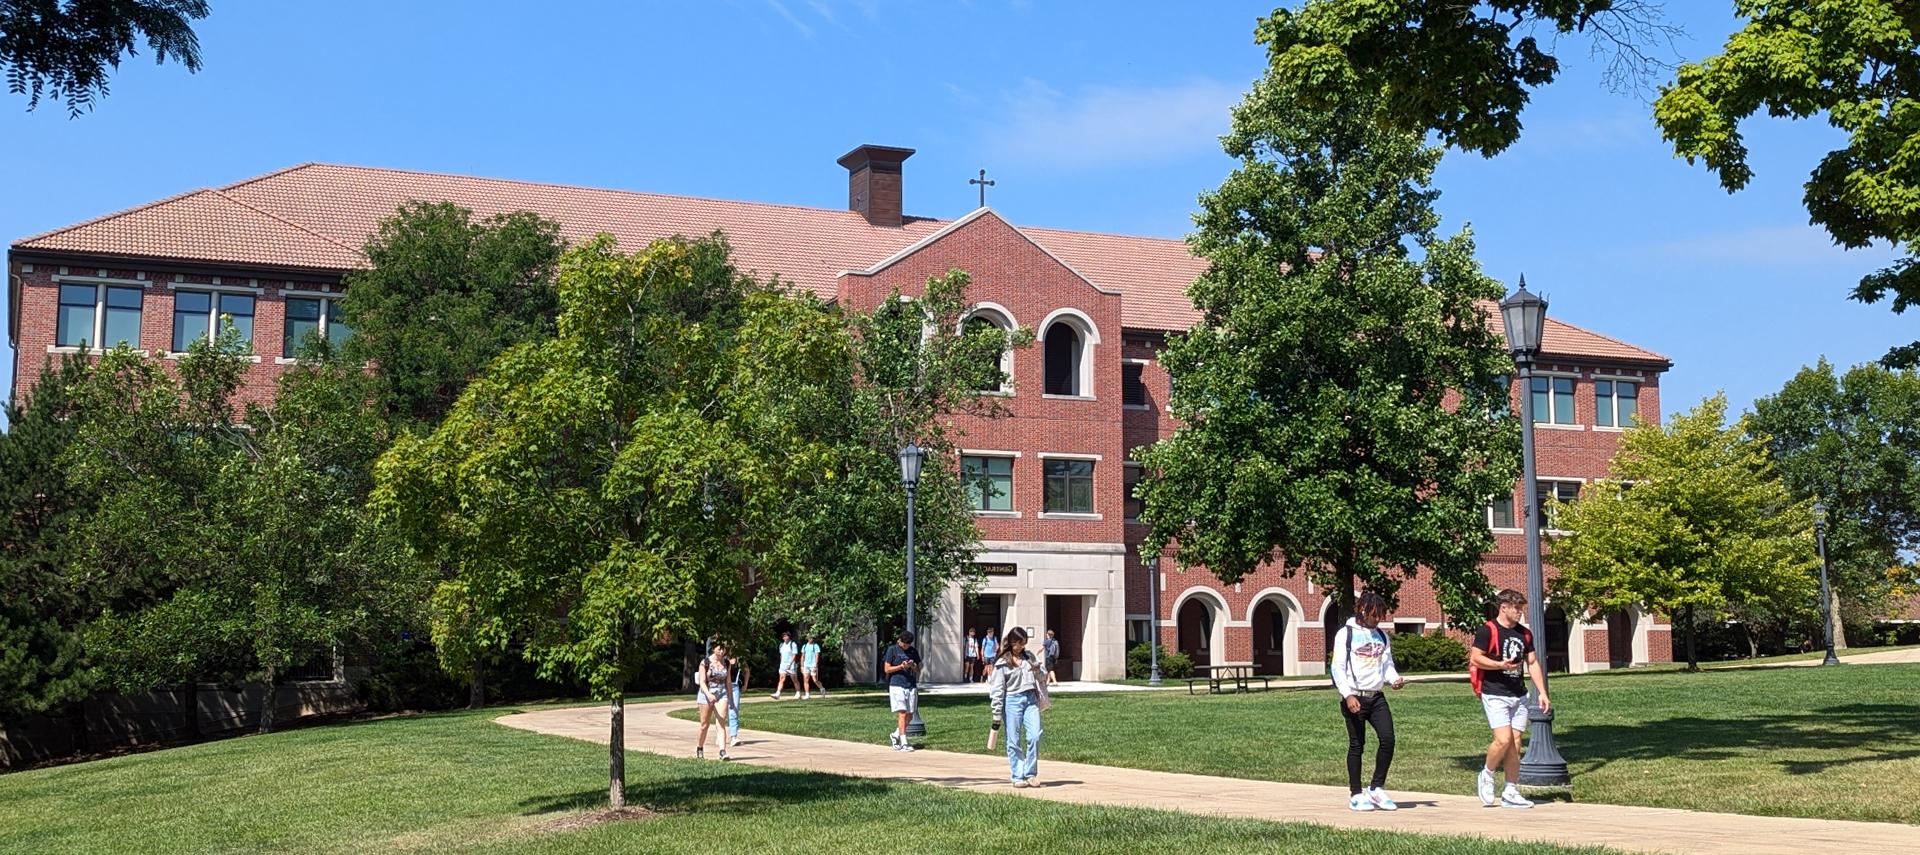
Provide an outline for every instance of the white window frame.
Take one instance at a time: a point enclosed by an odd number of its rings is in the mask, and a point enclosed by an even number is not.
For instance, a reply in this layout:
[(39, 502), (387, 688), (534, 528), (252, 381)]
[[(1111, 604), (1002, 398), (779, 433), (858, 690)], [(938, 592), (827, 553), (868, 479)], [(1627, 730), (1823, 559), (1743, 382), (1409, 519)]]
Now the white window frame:
[[(280, 365), (297, 363), (299, 358), (286, 356), (286, 330), (289, 319), (286, 303), (291, 300), (318, 300), (320, 304), (319, 324), (318, 329), (321, 336), (330, 340), (330, 307), (344, 296), (343, 293), (299, 290), (287, 290), (282, 292), (282, 342), (281, 355), (275, 357), (274, 362)], [(258, 301), (256, 301), (256, 320), (258, 316)]]
[[(976, 317), (984, 318), (1010, 335), (1019, 329), (1012, 312), (1002, 305), (992, 302), (983, 301), (972, 306), (960, 319), (957, 332), (964, 335), (967, 323)], [(978, 394), (1006, 396), (1010, 397), (1015, 394), (1015, 366), (1013, 348), (1003, 347), (1000, 358), (1000, 369), (1004, 378), (1000, 388), (993, 390), (977, 390)]]
[[(1634, 415), (1636, 424), (1642, 422), (1638, 409), (1639, 393), (1647, 387), (1643, 378), (1597, 374), (1592, 377), (1593, 393), (1595, 401), (1595, 430), (1605, 432), (1623, 432), (1632, 426), (1620, 424), (1618, 404), (1620, 397), (1617, 392), (1619, 383), (1628, 383), (1636, 386), (1636, 411)], [(1609, 383), (1612, 391), (1606, 400), (1606, 411), (1610, 413), (1614, 424), (1601, 426), (1599, 414), (1603, 406), (1598, 384), (1603, 382)]]
[[(1141, 367), (1141, 379), (1140, 384), (1144, 393), (1148, 393), (1150, 399), (1150, 392), (1146, 389), (1145, 376), (1145, 368), (1151, 365), (1153, 361), (1149, 359), (1131, 358), (1124, 358), (1122, 361), (1123, 365), (1137, 365)], [(1123, 409), (1149, 411), (1153, 409), (1151, 403), (1141, 404), (1131, 404), (1125, 403), (1125, 370), (1123, 367), (1122, 378), (1122, 401)]]
[[(145, 301), (147, 281), (99, 276), (56, 275), (52, 277), (56, 290), (55, 342), (47, 346), (47, 353), (78, 353), (103, 354), (108, 348), (102, 347), (107, 310), (106, 293), (109, 288), (122, 288), (138, 290), (141, 294), (140, 327), (132, 344), (133, 348), (142, 355), (148, 355), (148, 351), (140, 348), (140, 337), (143, 333), (146, 320)], [(60, 301), (59, 289), (70, 286), (94, 286), (93, 316), (90, 333), (84, 340), (84, 346), (58, 344), (58, 309), (65, 304)]]
[[(1578, 484), (1577, 493), (1584, 493), (1584, 487), (1588, 484), (1590, 479), (1570, 477), (1544, 476), (1536, 476), (1536, 481), (1540, 486), (1544, 487), (1550, 484), (1564, 483)], [(1542, 516), (1541, 525), (1541, 531), (1549, 533), (1567, 533), (1569, 530), (1552, 527), (1546, 516), (1545, 507), (1543, 503), (1539, 508)], [(1549, 490), (1550, 495), (1557, 496), (1557, 491)], [(1524, 520), (1517, 517), (1518, 521), (1524, 526)]]
[[(1042, 398), (1061, 400), (1096, 400), (1094, 363), (1095, 346), (1100, 343), (1099, 333), (1091, 318), (1078, 309), (1061, 308), (1053, 311), (1040, 323), (1037, 341), (1042, 359)], [(1063, 323), (1072, 328), (1079, 338), (1079, 352), (1077, 356), (1075, 394), (1054, 394), (1046, 391), (1047, 363), (1046, 337), (1057, 323)]]
[[(1545, 421), (1537, 421), (1531, 426), (1538, 429), (1578, 431), (1586, 430), (1587, 426), (1579, 422), (1577, 400), (1579, 396), (1578, 385), (1584, 378), (1577, 373), (1567, 372), (1535, 371), (1531, 374), (1529, 389), (1523, 390), (1523, 394), (1532, 395), (1531, 380), (1548, 380), (1549, 388), (1547, 393), (1548, 405)], [(1553, 380), (1566, 379), (1574, 384), (1569, 404), (1573, 409), (1568, 423), (1559, 423), (1553, 419), (1557, 412), (1555, 402), (1558, 396), (1552, 387)], [(1536, 406), (1534, 414), (1536, 420), (1542, 416)]]
[[(1138, 461), (1128, 460), (1123, 463), (1123, 477), (1122, 481), (1123, 487), (1122, 505), (1123, 521), (1128, 523), (1139, 524), (1141, 520), (1135, 516), (1127, 516), (1126, 511), (1128, 503), (1133, 500), (1126, 490), (1127, 476), (1128, 472), (1141, 472), (1143, 467)], [(1141, 501), (1142, 509), (1145, 501)], [(1135, 486), (1139, 483), (1136, 479)]]
[(210, 303), (207, 340), (211, 342), (216, 341), (219, 333), (220, 302), (219, 297), (224, 294), (252, 296), (254, 300), (254, 310), (252, 316), (256, 328), (248, 334), (248, 349), (253, 352), (243, 358), (253, 362), (261, 362), (257, 349), (257, 327), (264, 291), (260, 287), (224, 285), (218, 284), (217, 279), (214, 284), (186, 283), (182, 282), (168, 283), (167, 288), (175, 292), (175, 306), (170, 310), (167, 321), (167, 344), (166, 359), (177, 359), (186, 355), (186, 351), (172, 350), (174, 333), (173, 324), (178, 312), (177, 302), (179, 292), (205, 293), (211, 296)]
[[(1049, 519), (1104, 520), (1104, 515), (1097, 510), (1099, 503), (1097, 496), (1097, 489), (1090, 489), (1090, 497), (1096, 510), (1092, 512), (1045, 511), (1045, 486), (1047, 475), (1045, 461), (1054, 459), (1086, 461), (1096, 464), (1104, 459), (1101, 454), (1042, 452), (1035, 455), (1043, 461), (1041, 468), (1042, 481), (1041, 504), (1041, 511), (1036, 514), (1036, 518)], [(1097, 477), (1098, 465), (1093, 468), (1096, 475), (1089, 478)]]
[(1507, 498), (1510, 505), (1511, 517), (1514, 525), (1505, 527), (1496, 525), (1493, 512), (1495, 504), (1500, 500), (1497, 496), (1489, 500), (1486, 509), (1486, 521), (1490, 531), (1497, 533), (1520, 533), (1524, 531), (1523, 524), (1524, 508), (1515, 500), (1514, 491), (1510, 491)]

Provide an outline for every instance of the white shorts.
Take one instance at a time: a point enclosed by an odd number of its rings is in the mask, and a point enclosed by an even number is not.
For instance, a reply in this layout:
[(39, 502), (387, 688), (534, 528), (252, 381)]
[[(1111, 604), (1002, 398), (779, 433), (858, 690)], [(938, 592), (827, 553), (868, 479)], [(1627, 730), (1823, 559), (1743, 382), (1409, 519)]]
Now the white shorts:
[(817, 665), (813, 665), (811, 666), (803, 666), (802, 672), (807, 675), (818, 677), (819, 669)]
[(917, 689), (895, 686), (889, 686), (890, 710), (895, 713), (911, 713), (917, 711)]
[(1527, 698), (1483, 694), (1481, 698), (1489, 725), (1491, 729), (1511, 728), (1517, 731), (1527, 731), (1529, 718)]
[(790, 663), (786, 663), (781, 666), (779, 673), (781, 675), (791, 676), (796, 674), (796, 670), (794, 665)]

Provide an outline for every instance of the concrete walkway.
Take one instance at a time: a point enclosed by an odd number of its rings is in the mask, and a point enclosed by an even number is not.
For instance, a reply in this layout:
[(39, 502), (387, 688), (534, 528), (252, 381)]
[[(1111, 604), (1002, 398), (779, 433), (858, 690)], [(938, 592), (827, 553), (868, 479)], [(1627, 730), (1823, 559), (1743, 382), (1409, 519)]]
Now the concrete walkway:
[[(1740, 855), (1799, 855), (1813, 851), (1870, 855), (1913, 852), (1920, 841), (1920, 827), (1896, 824), (1764, 817), (1582, 803), (1544, 802), (1528, 812), (1483, 807), (1473, 795), (1397, 793), (1401, 811), (1358, 813), (1347, 810), (1345, 788), (1135, 770), (1042, 760), (1038, 789), (1011, 789), (1004, 757), (923, 750), (905, 755), (881, 745), (742, 730), (743, 745), (730, 750), (738, 763), (1087, 804), (1098, 804), (1352, 828), (1539, 841), (1573, 845), (1607, 845), (1630, 851)], [(692, 706), (687, 700), (629, 705), (626, 710), (627, 750), (690, 757), (698, 724), (669, 717), (671, 711)], [(595, 707), (538, 711), (505, 716), (496, 720), (511, 727), (605, 744), (609, 727), (608, 709)]]

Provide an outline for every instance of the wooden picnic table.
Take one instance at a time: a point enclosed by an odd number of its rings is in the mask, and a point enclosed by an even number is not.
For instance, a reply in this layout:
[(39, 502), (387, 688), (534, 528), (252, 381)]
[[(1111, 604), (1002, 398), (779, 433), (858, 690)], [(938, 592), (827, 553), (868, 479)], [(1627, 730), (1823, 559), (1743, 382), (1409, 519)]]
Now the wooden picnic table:
[(1243, 693), (1251, 691), (1250, 683), (1255, 680), (1261, 681), (1263, 689), (1270, 688), (1269, 678), (1256, 676), (1253, 665), (1217, 665), (1215, 666), (1203, 666), (1195, 670), (1205, 672), (1206, 676), (1188, 680), (1190, 695), (1195, 693), (1198, 684), (1204, 682), (1208, 684), (1209, 693), (1225, 693), (1230, 684), (1234, 693)]

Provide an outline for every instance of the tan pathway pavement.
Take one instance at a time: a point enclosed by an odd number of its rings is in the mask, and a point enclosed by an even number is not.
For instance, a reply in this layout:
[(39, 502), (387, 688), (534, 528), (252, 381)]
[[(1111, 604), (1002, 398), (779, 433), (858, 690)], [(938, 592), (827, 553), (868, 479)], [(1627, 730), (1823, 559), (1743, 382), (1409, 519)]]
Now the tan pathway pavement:
[[(730, 750), (738, 763), (1088, 804), (1099, 804), (1362, 829), (1495, 837), (1576, 845), (1608, 845), (1631, 851), (1741, 855), (1799, 855), (1812, 851), (1872, 855), (1920, 850), (1920, 827), (1896, 824), (1764, 817), (1584, 803), (1544, 802), (1528, 811), (1484, 807), (1472, 795), (1397, 793), (1401, 811), (1362, 813), (1347, 811), (1345, 788), (1146, 771), (1042, 759), (1038, 789), (1012, 789), (1004, 757), (923, 750), (904, 755), (884, 745), (742, 730), (743, 745)], [(691, 706), (687, 700), (628, 705), (626, 712), (627, 749), (680, 757), (690, 757), (698, 723), (672, 718), (667, 713)], [(606, 744), (610, 721), (607, 707), (552, 709), (497, 718), (498, 723), (522, 729)], [(1463, 789), (1472, 781), (1463, 774)]]

